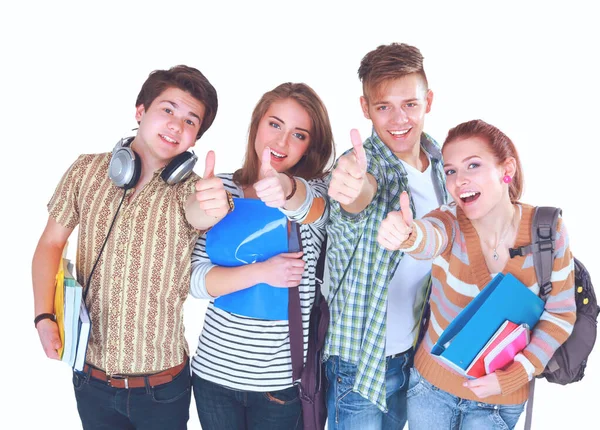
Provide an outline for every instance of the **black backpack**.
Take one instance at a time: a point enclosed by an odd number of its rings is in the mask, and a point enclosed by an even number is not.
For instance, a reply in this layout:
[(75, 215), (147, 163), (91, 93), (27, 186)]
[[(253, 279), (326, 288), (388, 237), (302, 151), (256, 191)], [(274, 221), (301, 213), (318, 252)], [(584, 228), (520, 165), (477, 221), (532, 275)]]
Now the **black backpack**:
[[(597, 321), (600, 311), (589, 273), (581, 262), (574, 258), (575, 284), (576, 318), (572, 333), (564, 343), (557, 349), (539, 378), (544, 378), (549, 382), (564, 385), (579, 381), (583, 378), (588, 358), (594, 346), (597, 335)], [(532, 253), (536, 274), (540, 288), (539, 295), (545, 302), (551, 291), (551, 277), (554, 258), (556, 230), (557, 221), (562, 209), (551, 207), (536, 207), (532, 224), (532, 245), (509, 250), (511, 257), (518, 255), (522, 256)], [(534, 380), (531, 380), (525, 429), (530, 429), (533, 404)]]

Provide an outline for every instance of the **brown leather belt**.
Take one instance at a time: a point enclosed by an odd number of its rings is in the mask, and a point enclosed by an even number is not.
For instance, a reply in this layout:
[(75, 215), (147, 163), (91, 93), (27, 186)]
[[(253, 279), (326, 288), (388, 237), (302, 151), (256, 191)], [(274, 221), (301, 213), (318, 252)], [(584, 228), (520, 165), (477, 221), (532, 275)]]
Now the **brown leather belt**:
[(94, 367), (89, 366), (86, 362), (82, 371), (86, 373), (90, 372), (91, 377), (108, 383), (111, 387), (118, 388), (138, 388), (145, 387), (147, 380), (148, 385), (152, 387), (164, 384), (172, 381), (186, 366), (188, 361), (186, 360), (179, 365), (154, 374), (142, 375), (108, 375), (103, 371)]

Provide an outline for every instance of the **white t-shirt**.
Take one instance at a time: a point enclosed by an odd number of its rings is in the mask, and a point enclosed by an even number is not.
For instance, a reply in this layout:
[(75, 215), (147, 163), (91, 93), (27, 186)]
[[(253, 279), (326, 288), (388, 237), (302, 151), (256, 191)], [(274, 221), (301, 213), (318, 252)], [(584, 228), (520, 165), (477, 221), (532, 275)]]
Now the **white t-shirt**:
[[(386, 355), (388, 356), (406, 351), (412, 346), (416, 333), (416, 325), (414, 311), (416, 295), (428, 278), (432, 267), (432, 260), (417, 260), (408, 255), (404, 255), (400, 262), (389, 285), (387, 315), (386, 346)], [(434, 173), (430, 163), (426, 170), (422, 172), (400, 160), (403, 164), (407, 172), (409, 188), (415, 205), (416, 217), (420, 218), (441, 205), (442, 200), (438, 193), (434, 184)]]

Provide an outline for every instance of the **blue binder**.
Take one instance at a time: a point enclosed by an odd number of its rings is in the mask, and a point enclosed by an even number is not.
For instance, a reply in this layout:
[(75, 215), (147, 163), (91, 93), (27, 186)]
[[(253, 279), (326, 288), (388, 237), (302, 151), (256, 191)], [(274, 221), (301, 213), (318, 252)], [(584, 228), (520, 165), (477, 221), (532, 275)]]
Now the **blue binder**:
[(432, 355), (438, 356), (445, 362), (462, 374), (504, 321), (509, 320), (517, 324), (527, 324), (532, 328), (536, 325), (544, 309), (544, 302), (511, 274), (498, 273), (492, 280), (457, 316), (444, 331), (432, 349)]
[[(234, 198), (235, 209), (209, 231), (206, 237), (206, 251), (212, 263), (226, 267), (233, 267), (265, 261), (274, 256), (283, 252), (294, 252), (301, 249), (298, 224), (289, 222), (287, 218), (280, 210), (266, 206), (262, 201), (255, 199)], [(288, 289), (274, 287), (264, 283), (260, 283), (249, 288), (222, 296), (214, 300), (214, 306), (235, 314), (256, 318), (271, 320), (288, 320)]]

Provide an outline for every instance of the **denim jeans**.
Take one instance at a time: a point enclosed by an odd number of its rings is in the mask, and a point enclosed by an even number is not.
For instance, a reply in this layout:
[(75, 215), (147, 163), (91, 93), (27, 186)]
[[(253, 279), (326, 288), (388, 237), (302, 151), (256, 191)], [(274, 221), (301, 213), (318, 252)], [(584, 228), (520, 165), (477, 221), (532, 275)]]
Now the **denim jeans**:
[(408, 421), (410, 430), (430, 430), (434, 429), (463, 430), (479, 430), (483, 429), (490, 430), (509, 430), (514, 429), (524, 408), (525, 403), (513, 405), (503, 405), (491, 404), (459, 398), (434, 386), (422, 377), (416, 369), (412, 369), (410, 374), (409, 387), (407, 395), (408, 401)]
[(386, 399), (388, 412), (384, 413), (373, 403), (352, 390), (355, 381), (356, 371), (356, 365), (343, 361), (337, 356), (330, 357), (326, 363), (326, 372), (329, 383), (327, 394), (328, 421), (327, 422), (328, 430), (375, 430), (402, 429), (407, 421), (407, 415), (406, 392), (408, 385), (409, 370), (412, 365), (413, 353), (412, 349), (405, 353), (397, 355), (392, 358), (386, 358)]
[(132, 388), (128, 389), (111, 387), (105, 382), (91, 377), (89, 373), (73, 372), (73, 382), (78, 411), (84, 429), (142, 429), (146, 430), (183, 429), (187, 428), (191, 398), (191, 379), (189, 366), (185, 366), (183, 370), (170, 382), (153, 387)]
[(301, 404), (296, 386), (277, 391), (267, 392), (258, 392), (233, 390), (203, 379), (193, 373), (192, 378), (192, 385), (197, 409), (202, 429), (207, 430), (287, 430), (302, 429), (303, 425)]

